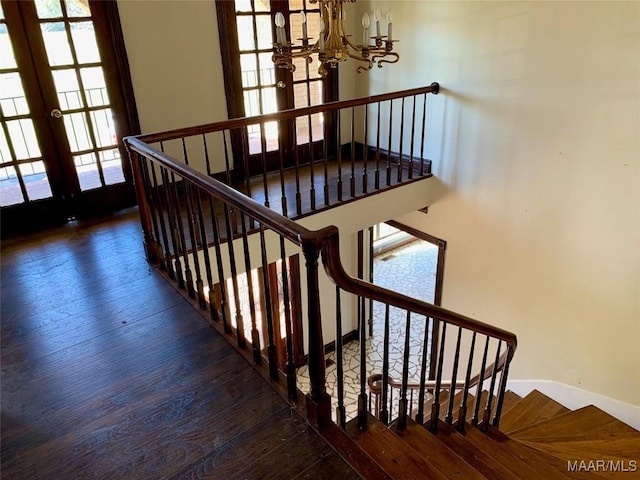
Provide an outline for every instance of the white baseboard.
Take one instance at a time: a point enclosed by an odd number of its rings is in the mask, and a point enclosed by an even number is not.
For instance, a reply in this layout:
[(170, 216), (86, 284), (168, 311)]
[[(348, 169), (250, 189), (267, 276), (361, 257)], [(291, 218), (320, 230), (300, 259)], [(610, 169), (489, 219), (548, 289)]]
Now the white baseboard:
[(574, 410), (589, 405), (593, 405), (597, 407), (623, 422), (639, 430), (640, 430), (640, 407), (598, 394), (565, 384), (548, 380), (508, 380), (506, 388), (523, 397), (530, 393), (534, 389), (539, 391), (568, 408)]

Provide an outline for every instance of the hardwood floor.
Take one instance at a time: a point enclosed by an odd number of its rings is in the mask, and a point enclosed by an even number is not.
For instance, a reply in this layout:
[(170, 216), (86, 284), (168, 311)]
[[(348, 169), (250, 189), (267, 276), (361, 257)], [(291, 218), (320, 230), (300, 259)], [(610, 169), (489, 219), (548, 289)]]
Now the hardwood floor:
[(93, 478), (115, 479), (206, 478), (260, 479), (265, 478), (359, 478), (357, 474), (345, 463), (220, 335), (144, 260), (139, 223), (135, 209), (98, 221), (68, 226), (36, 235), (3, 241), (1, 261), (1, 312), (2, 416), (1, 475), (3, 480)]

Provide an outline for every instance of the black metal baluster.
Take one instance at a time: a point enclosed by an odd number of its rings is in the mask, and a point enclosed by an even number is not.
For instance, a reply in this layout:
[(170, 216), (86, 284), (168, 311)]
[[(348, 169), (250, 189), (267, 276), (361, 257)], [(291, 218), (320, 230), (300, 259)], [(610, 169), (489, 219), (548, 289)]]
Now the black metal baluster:
[(228, 334), (231, 333), (231, 328), (229, 316), (229, 301), (223, 264), (221, 242), (221, 238), (219, 226), (216, 200), (211, 195), (210, 198), (211, 221), (213, 230), (215, 249), (216, 262), (218, 275), (220, 295), (220, 314), (222, 321), (224, 332)]
[(364, 107), (364, 133), (363, 156), (363, 185), (362, 192), (367, 194), (368, 190), (368, 163), (367, 165), (368, 157), (368, 152), (369, 148), (368, 143), (368, 103)]
[(421, 138), (420, 159), (420, 176), (423, 176), (425, 172), (424, 168), (425, 166), (424, 151), (424, 147), (426, 127), (426, 117), (427, 95), (425, 92), (424, 97), (423, 109), (422, 126)]
[(407, 427), (407, 408), (408, 404), (407, 395), (408, 375), (410, 350), (410, 333), (411, 312), (407, 311), (403, 360), (402, 380), (401, 393), (401, 398), (399, 404), (399, 413), (398, 428), (403, 429)]
[[(195, 237), (192, 239), (198, 247), (202, 245), (202, 241), (200, 237), (200, 232), (199, 228), (194, 228), (197, 221), (195, 214), (195, 209), (193, 206), (193, 201), (194, 190), (190, 181), (186, 181), (185, 194), (187, 198), (188, 217), (190, 237), (191, 236)], [(183, 136), (182, 141), (184, 159), (187, 166), (189, 165), (189, 159), (185, 139)], [(199, 270), (199, 265), (195, 267)], [(191, 250), (195, 252), (195, 248)]]
[(472, 337), (467, 368), (463, 392), (463, 396), (460, 408), (458, 414), (457, 428), (459, 432), (464, 432), (467, 413), (468, 405), (467, 407), (469, 393), (470, 383), (473, 361), (477, 332), (474, 331)]
[(290, 299), (288, 269), (288, 265), (285, 247), (285, 240), (283, 236), (280, 236), (281, 267), (283, 288), (283, 299), (285, 314), (285, 322), (286, 342), (287, 352), (285, 368), (287, 380), (287, 390), (289, 398), (293, 399), (297, 399), (297, 393), (296, 372), (293, 354), (293, 340), (292, 335)]
[[(202, 203), (202, 195), (198, 194), (197, 197), (197, 205), (196, 203), (200, 229), (200, 234), (202, 241), (202, 249), (205, 267), (206, 277), (208, 288), (208, 297), (211, 320), (215, 321), (216, 318), (214, 313), (216, 309), (213, 292), (214, 292), (214, 288), (212, 271), (209, 250), (209, 244), (207, 237), (203, 212)], [(206, 300), (203, 307), (206, 308)]]
[(460, 351), (462, 332), (462, 328), (458, 326), (458, 332), (454, 357), (454, 361), (452, 373), (451, 386), (446, 415), (445, 420), (450, 426), (453, 422), (453, 410), (454, 402), (457, 380), (457, 373), (459, 362)]
[(492, 403), (493, 399), (496, 380), (499, 367), (500, 353), (502, 342), (500, 339), (496, 350), (495, 361), (493, 367), (493, 372), (491, 378), (490, 386), (487, 399), (487, 403), (482, 422), (481, 427), (485, 431), (488, 429), (490, 421)]
[(415, 127), (416, 105), (416, 95), (412, 96), (413, 100), (411, 135), (411, 140), (409, 164), (408, 175), (408, 179), (413, 179), (413, 165), (414, 153), (415, 131)]
[(192, 258), (196, 275), (196, 289), (199, 305), (201, 309), (206, 309), (206, 302), (204, 296), (204, 283), (201, 274), (201, 269), (198, 254), (198, 249), (196, 237), (199, 235), (194, 228), (195, 218), (195, 211), (192, 204), (193, 200), (193, 193), (190, 181), (186, 181), (186, 196), (187, 214), (190, 219), (188, 223), (190, 239), (191, 239)]
[(265, 198), (264, 201), (264, 205), (269, 208), (269, 204), (268, 183), (267, 175), (268, 167), (267, 169), (266, 150), (267, 150), (265, 133), (264, 122), (260, 122), (261, 148), (261, 160), (262, 166), (263, 186)]
[(508, 376), (508, 372), (510, 364), (511, 352), (511, 348), (507, 345), (506, 359), (505, 363), (502, 369), (501, 378), (497, 403), (495, 412), (494, 417), (492, 423), (494, 427), (498, 428), (503, 407), (504, 398)]
[(380, 131), (381, 111), (381, 107), (380, 102), (377, 102), (377, 116), (376, 139), (375, 167), (375, 176), (374, 189), (377, 190), (380, 188), (380, 171), (379, 167), (380, 159)]
[[(283, 146), (279, 145), (278, 151), (279, 163), (279, 174), (281, 190), (281, 200), (282, 216), (288, 216), (287, 210), (287, 204), (286, 189), (284, 175), (284, 161)], [(296, 168), (296, 176), (297, 174), (297, 166)]]
[(174, 206), (172, 199), (168, 170), (163, 167), (160, 167), (160, 171), (163, 184), (163, 189), (167, 211), (167, 215), (170, 231), (170, 235), (173, 252), (174, 269), (177, 283), (180, 289), (185, 289), (185, 284), (180, 256), (180, 250), (176, 220), (177, 215), (174, 210)]
[(267, 336), (268, 338), (267, 353), (269, 365), (270, 379), (277, 381), (279, 378), (277, 360), (277, 354), (274, 336), (274, 321), (271, 301), (272, 297), (268, 274), (269, 266), (267, 259), (266, 242), (265, 240), (264, 225), (260, 222), (259, 232), (260, 232), (262, 270), (264, 292), (265, 312), (267, 327)]
[(358, 399), (358, 417), (357, 424), (360, 429), (366, 429), (368, 421), (367, 398), (366, 387), (367, 383), (366, 372), (366, 330), (364, 325), (362, 324), (359, 332), (360, 338), (359, 337), (360, 357), (360, 393)]
[(296, 207), (296, 211), (297, 215), (301, 215), (301, 203), (300, 180), (300, 172), (299, 151), (299, 147), (297, 141), (297, 128), (296, 119), (292, 119), (292, 129), (294, 141), (293, 149), (294, 151), (295, 177), (296, 189), (295, 199)]
[[(336, 285), (336, 364), (338, 405), (336, 411), (336, 415), (338, 426), (344, 430), (346, 429), (346, 411), (344, 403), (344, 396), (343, 345), (342, 322), (341, 304), (340, 293), (340, 288)], [(369, 404), (369, 411), (370, 409), (370, 402)]]
[[(374, 249), (373, 240), (374, 236), (373, 231), (373, 227), (369, 227), (369, 282), (374, 284)], [(373, 337), (373, 299), (369, 298), (369, 315), (368, 319), (369, 335)]]
[[(178, 237), (180, 244), (180, 252), (182, 256), (182, 260), (184, 265), (185, 281), (185, 285), (188, 293), (191, 298), (195, 298), (195, 291), (193, 283), (193, 275), (189, 264), (186, 243), (186, 238), (183, 224), (182, 211), (179, 200), (179, 196), (175, 174), (171, 171), (171, 177), (173, 201), (176, 206), (175, 210), (177, 222)], [(184, 185), (184, 180), (182, 180), (182, 184)]]
[(416, 416), (416, 421), (420, 424), (424, 424), (424, 408), (426, 384), (427, 358), (427, 353), (430, 343), (429, 337), (432, 330), (431, 325), (432, 320), (428, 317), (425, 317), (425, 328), (421, 362), (420, 383), (418, 402), (418, 410)]
[(249, 244), (248, 245), (247, 223), (244, 214), (240, 213), (240, 218), (242, 234), (242, 238), (244, 258), (244, 263), (247, 280), (249, 301), (249, 307), (251, 319), (251, 340), (253, 355), (253, 360), (255, 364), (259, 364), (261, 362), (259, 333), (257, 327), (257, 320), (255, 304), (251, 262)]
[[(329, 188), (328, 163), (328, 140), (329, 130), (325, 122), (325, 134), (322, 140), (323, 147), (323, 151), (324, 183), (324, 202), (326, 206), (330, 205)], [(328, 112), (326, 112), (324, 117), (328, 117)]]
[(389, 425), (389, 409), (387, 406), (387, 400), (389, 388), (389, 384), (388, 380), (389, 376), (389, 359), (390, 327), (390, 308), (389, 304), (385, 304), (384, 332), (383, 337), (383, 356), (382, 379), (382, 404), (380, 412), (380, 419), (385, 425)]
[(226, 203), (223, 203), (224, 216), (225, 220), (227, 239), (227, 243), (229, 258), (231, 277), (234, 294), (234, 299), (236, 326), (236, 334), (238, 346), (242, 348), (246, 347), (246, 342), (244, 334), (244, 324), (240, 301), (240, 293), (238, 281), (238, 275), (236, 265), (235, 253), (232, 230), (230, 220), (229, 209)]
[[(159, 205), (156, 205), (157, 199), (157, 191), (152, 188), (149, 176), (149, 162), (153, 168), (153, 163), (145, 158), (143, 159), (140, 171), (141, 171), (142, 181), (147, 198), (147, 201), (152, 221), (153, 232), (156, 240), (161, 239), (160, 234), (157, 217), (160, 213), (159, 210), (156, 214), (156, 209), (160, 209)], [(162, 244), (161, 244), (156, 241), (158, 259), (161, 268), (166, 268), (165, 264), (166, 262)]]
[(343, 186), (342, 175), (342, 157), (341, 134), (341, 115), (342, 111), (338, 110), (335, 115), (336, 123), (336, 153), (338, 173), (337, 188), (337, 196), (338, 202), (342, 201), (342, 190)]
[[(170, 250), (170, 245), (168, 240), (167, 229), (165, 218), (165, 211), (168, 215), (168, 206), (163, 205), (163, 197), (160, 192), (161, 188), (158, 181), (155, 165), (152, 161), (151, 163), (151, 167), (154, 189), (156, 193), (156, 197), (158, 202), (159, 221), (162, 238), (162, 247), (160, 257), (163, 261), (164, 268), (167, 270), (168, 276), (172, 281), (176, 279), (173, 267), (173, 255)], [(162, 190), (166, 190), (166, 186), (162, 185)]]
[(485, 376), (484, 374), (488, 352), (490, 338), (487, 335), (486, 339), (481, 363), (481, 367), (479, 375), (479, 379), (476, 391), (476, 399), (474, 409), (474, 413), (471, 422), (474, 426), (478, 424), (478, 419), (481, 401), (482, 399), (482, 392), (483, 384)]
[[(199, 304), (203, 309), (204, 301), (203, 285), (197, 251), (197, 239), (193, 224), (195, 219), (191, 203), (192, 198), (191, 183), (187, 180), (183, 179), (182, 184), (184, 191), (186, 210), (187, 224), (191, 246), (191, 252), (196, 275), (195, 290), (193, 286), (193, 278), (189, 283), (190, 287), (188, 290), (190, 298), (195, 298), (197, 293)], [(183, 151), (185, 165), (189, 165), (188, 155), (184, 136), (181, 140)], [(185, 257), (185, 263), (188, 261)]]
[[(436, 379), (436, 383), (434, 391), (434, 397), (432, 407), (429, 429), (433, 432), (437, 432), (440, 410), (440, 392), (441, 388), (442, 374), (446, 336), (446, 322), (442, 322), (441, 336), (440, 349), (438, 353), (438, 362)], [(434, 319), (434, 322), (440, 320)]]
[(404, 127), (405, 100), (405, 97), (402, 97), (401, 105), (400, 126), (399, 154), (398, 162), (397, 175), (397, 181), (400, 182), (402, 181), (402, 173), (403, 151)]
[(309, 154), (308, 152), (309, 160), (310, 188), (310, 206), (312, 211), (316, 209), (316, 192), (315, 185), (314, 156), (314, 152), (312, 134), (312, 122), (311, 115), (307, 115), (308, 123), (308, 142)]
[(350, 194), (352, 198), (355, 197), (355, 143), (355, 107), (351, 107), (351, 151), (350, 155), (351, 159), (351, 166), (350, 189)]
[(391, 169), (392, 151), (392, 144), (393, 110), (393, 98), (389, 102), (389, 122), (388, 143), (387, 147), (386, 178), (386, 182), (387, 186), (391, 186), (391, 179), (392, 173)]
[[(249, 158), (248, 143), (247, 132), (247, 128), (240, 128), (241, 135), (242, 153), (242, 159), (244, 172), (246, 191), (247, 196), (252, 198), (251, 184), (250, 167), (248, 162)], [(249, 228), (251, 229), (255, 227), (255, 222), (253, 218), (249, 218)], [(221, 134), (225, 135), (224, 130)], [(229, 135), (231, 136), (231, 131), (229, 131)]]

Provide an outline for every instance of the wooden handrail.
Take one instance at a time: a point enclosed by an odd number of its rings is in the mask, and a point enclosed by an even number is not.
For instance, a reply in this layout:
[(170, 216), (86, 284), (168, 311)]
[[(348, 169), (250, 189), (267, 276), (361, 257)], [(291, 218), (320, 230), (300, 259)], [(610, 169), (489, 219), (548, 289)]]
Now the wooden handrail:
[(339, 244), (339, 232), (336, 226), (330, 226), (321, 230), (323, 237), (322, 257), (324, 267), (330, 279), (342, 289), (355, 295), (360, 296), (407, 310), (412, 312), (439, 320), (504, 341), (507, 343), (509, 355), (508, 360), (510, 361), (517, 347), (517, 338), (515, 334), (502, 329), (473, 319), (432, 304), (392, 291), (353, 277), (346, 273), (340, 261)]
[(302, 246), (303, 241), (315, 241), (317, 234), (289, 219), (277, 213), (227, 185), (194, 169), (189, 166), (177, 161), (166, 153), (155, 150), (138, 137), (125, 137), (124, 142), (131, 150), (145, 156), (150, 157), (166, 168), (178, 174), (187, 181), (191, 181), (204, 191), (226, 202), (262, 224), (296, 244)]
[[(491, 377), (493, 391), (497, 372), (502, 371), (500, 388), (501, 394), (496, 410), (496, 426), (499, 418), (509, 365), (517, 346), (517, 340), (515, 334), (443, 308), (386, 289), (350, 276), (343, 267), (340, 256), (338, 227), (328, 226), (318, 230), (309, 230), (286, 216), (286, 198), (284, 194), (284, 179), (281, 168), (283, 215), (269, 208), (267, 179), (263, 153), (263, 180), (265, 192), (265, 205), (251, 198), (251, 194), (245, 194), (207, 174), (199, 172), (189, 165), (185, 137), (201, 135), (204, 143), (204, 152), (208, 173), (210, 167), (204, 134), (241, 128), (258, 123), (287, 120), (316, 113), (327, 112), (396, 99), (406, 97), (424, 94), (425, 105), (422, 109), (422, 138), (424, 133), (427, 93), (438, 93), (439, 85), (435, 83), (426, 87), (332, 103), (249, 118), (242, 118), (148, 135), (126, 137), (124, 141), (134, 166), (136, 189), (140, 206), (148, 259), (157, 257), (161, 263), (170, 251), (177, 268), (178, 285), (185, 285), (180, 268), (182, 262), (185, 266), (184, 272), (191, 296), (195, 299), (194, 279), (196, 284), (201, 305), (206, 305), (203, 290), (204, 283), (197, 258), (196, 233), (190, 220), (187, 224), (189, 230), (185, 235), (181, 219), (177, 222), (178, 232), (171, 231), (173, 248), (168, 248), (168, 239), (157, 241), (158, 236), (167, 236), (162, 212), (160, 218), (160, 232), (158, 228), (158, 213), (153, 204), (157, 199), (152, 187), (158, 190), (157, 179), (153, 164), (158, 164), (163, 175), (162, 182), (173, 185), (171, 193), (161, 188), (168, 210), (169, 225), (173, 230), (171, 214), (175, 216), (181, 206), (171, 206), (170, 202), (177, 202), (177, 190), (174, 174), (184, 181), (186, 197), (186, 215), (191, 218), (196, 206), (201, 218), (200, 195), (192, 196), (193, 188), (210, 196), (209, 207), (212, 213), (217, 263), (221, 265), (220, 239), (214, 213), (216, 201), (224, 204), (227, 240), (233, 237), (228, 211), (239, 212), (241, 216), (242, 236), (246, 239), (247, 231), (243, 215), (260, 225), (262, 262), (265, 269), (267, 263), (264, 242), (264, 230), (269, 229), (280, 236), (282, 258), (285, 258), (283, 238), (302, 248), (305, 259), (308, 294), (308, 342), (310, 389), (307, 399), (307, 414), (310, 421), (319, 428), (330, 421), (331, 400), (326, 391), (326, 382), (319, 289), (318, 270), (320, 257), (326, 273), (337, 287), (337, 293), (341, 290), (360, 297), (405, 310), (407, 314), (407, 330), (412, 313), (418, 322), (427, 322), (431, 319), (437, 322), (443, 322), (443, 331), (447, 324), (459, 327), (453, 374), (454, 379), (450, 382), (442, 381), (440, 373), (436, 382), (427, 381), (426, 386), (440, 392), (441, 387), (466, 388), (470, 385), (479, 385), (487, 378)], [(458, 354), (462, 329), (487, 336), (481, 370), (472, 380), (467, 378), (466, 385), (456, 381)], [(180, 161), (156, 147), (157, 143), (181, 138), (184, 160)], [(506, 344), (506, 351), (500, 356), (501, 343), (498, 343), (494, 364), (484, 368), (490, 337)], [(195, 280), (188, 266), (186, 236), (190, 239), (195, 271)], [(406, 389), (424, 388), (424, 386), (407, 386), (407, 378), (404, 372), (402, 405), (406, 416)], [(229, 181), (229, 155), (225, 133), (224, 157), (227, 169), (227, 181)], [(232, 242), (227, 242), (230, 252), (232, 277), (235, 278)], [(150, 181), (147, 162), (151, 163), (153, 183), (151, 187), (152, 192), (145, 192)], [(328, 202), (327, 164), (325, 159), (325, 202)], [(364, 379), (361, 387), (362, 405), (366, 404)], [(269, 362), (275, 366), (275, 349), (269, 355)], [(387, 186), (391, 185), (391, 171), (387, 165)], [(378, 157), (376, 152), (376, 189), (378, 189)], [(206, 233), (200, 217), (201, 236), (205, 239)], [(488, 418), (491, 409), (489, 404), (484, 414)], [(402, 179), (398, 162), (398, 183)], [(295, 386), (294, 375), (287, 377)], [(238, 336), (238, 342), (244, 344), (244, 337)], [(442, 355), (439, 360), (439, 373), (442, 368)], [(220, 278), (225, 277), (220, 267), (218, 274)], [(167, 181), (167, 171), (171, 174), (172, 181)], [(221, 318), (227, 332), (224, 313)], [(359, 407), (358, 415), (366, 412)], [(181, 246), (175, 244), (179, 240), (183, 242)], [(363, 372), (360, 377), (365, 378), (367, 372)], [(471, 364), (468, 369), (467, 377), (470, 375)], [(421, 164), (420, 176), (425, 164)], [(366, 169), (363, 180), (366, 185)], [(160, 198), (160, 210), (162, 210), (162, 198)], [(246, 191), (250, 192), (248, 180)], [(313, 159), (310, 164), (313, 173)], [(338, 185), (341, 190), (341, 176)], [(207, 262), (205, 269), (211, 269)], [(423, 157), (421, 149), (420, 158), (423, 162)], [(438, 417), (437, 410), (432, 416)], [(414, 159), (411, 152), (410, 163)], [(248, 257), (245, 249), (245, 262)], [(366, 148), (364, 161), (366, 166)], [(402, 158), (402, 149), (398, 155)], [(405, 355), (405, 372), (407, 368)]]
[(440, 86), (436, 81), (429, 86), (370, 96), (347, 100), (330, 102), (314, 106), (291, 109), (273, 113), (249, 117), (243, 117), (190, 127), (149, 134), (140, 135), (135, 137), (147, 143), (173, 140), (186, 137), (240, 128), (245, 126), (277, 121), (281, 121), (309, 115), (343, 109), (405, 97), (430, 93), (439, 94)]
[(517, 338), (515, 334), (502, 329), (476, 320), (432, 304), (394, 292), (351, 276), (344, 270), (340, 259), (338, 227), (328, 226), (316, 231), (312, 231), (266, 207), (240, 192), (211, 177), (203, 174), (163, 153), (152, 148), (139, 137), (127, 137), (123, 140), (130, 149), (138, 153), (152, 158), (165, 167), (197, 185), (206, 192), (219, 198), (296, 244), (301, 246), (312, 245), (321, 252), (323, 266), (330, 279), (341, 289), (350, 293), (407, 310), (426, 317), (431, 317), (482, 334), (505, 341), (510, 362), (517, 347)]
[[(483, 376), (479, 373), (472, 378), (469, 382), (468, 388), (475, 386), (480, 382), (490, 378), (493, 374), (494, 365), (493, 363), (485, 367)], [(370, 389), (374, 394), (381, 394), (381, 388), (378, 383), (383, 379), (382, 374), (373, 374), (368, 377), (367, 382)], [(388, 385), (394, 388), (402, 388), (402, 383), (389, 376), (387, 377)], [(506, 353), (502, 354), (498, 363), (497, 371), (502, 371), (507, 359)], [(411, 382), (407, 384), (407, 390), (419, 390), (421, 387), (421, 383)], [(427, 380), (425, 383), (425, 390), (434, 389), (436, 386), (436, 380)], [(451, 381), (441, 381), (440, 388), (452, 388)], [(464, 381), (454, 383), (453, 389), (462, 389), (465, 385)]]

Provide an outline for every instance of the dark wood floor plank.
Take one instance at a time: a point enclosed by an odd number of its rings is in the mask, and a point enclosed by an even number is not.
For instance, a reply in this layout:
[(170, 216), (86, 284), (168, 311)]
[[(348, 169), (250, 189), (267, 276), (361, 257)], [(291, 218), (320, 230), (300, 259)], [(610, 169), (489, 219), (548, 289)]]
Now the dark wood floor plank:
[(310, 466), (333, 452), (329, 446), (324, 442), (308, 427), (300, 434), (283, 442), (276, 434), (271, 443), (274, 448), (260, 456), (252, 456), (246, 459), (248, 465), (243, 469), (230, 476), (220, 476), (232, 480), (248, 479), (257, 480), (293, 478), (306, 470)]
[(344, 464), (336, 462), (337, 454), (332, 452), (308, 468), (299, 475), (295, 477), (295, 480), (299, 480), (336, 479), (343, 480), (360, 479), (361, 477), (353, 470)]
[[(266, 452), (274, 450), (297, 457), (289, 477), (297, 476), (317, 463), (328, 471), (353, 472), (328, 446), (241, 356), (144, 259), (137, 211), (132, 210), (95, 222), (79, 223), (39, 234), (3, 241), (0, 259), (2, 358), (2, 430), (0, 474), (3, 480), (94, 478), (151, 479), (207, 476), (220, 479), (215, 464), (207, 465), (206, 459), (216, 459), (222, 470), (235, 473), (247, 465), (246, 457), (262, 452), (265, 471), (273, 467)], [(286, 449), (273, 439), (279, 434), (284, 439), (303, 438), (305, 443), (290, 443)]]
[[(297, 436), (305, 431), (307, 426), (300, 416), (287, 407), (269, 417), (262, 418), (250, 428), (223, 444), (216, 444), (209, 454), (202, 457), (179, 473), (179, 478), (190, 479), (208, 478), (212, 477), (227, 478), (246, 466), (252, 458), (258, 458), (274, 449), (274, 441), (279, 444)], [(253, 414), (250, 418), (257, 418)], [(277, 430), (273, 429), (277, 425)]]

